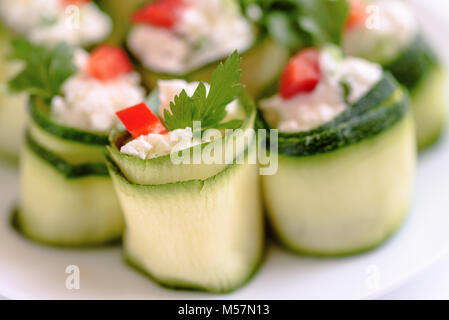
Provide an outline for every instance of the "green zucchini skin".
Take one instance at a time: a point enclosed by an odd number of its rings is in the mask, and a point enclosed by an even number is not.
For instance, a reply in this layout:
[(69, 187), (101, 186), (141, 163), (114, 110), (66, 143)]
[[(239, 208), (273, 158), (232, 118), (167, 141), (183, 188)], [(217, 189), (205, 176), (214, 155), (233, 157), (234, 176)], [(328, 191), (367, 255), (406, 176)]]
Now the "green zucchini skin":
[[(291, 156), (305, 156), (328, 152), (354, 144), (370, 136), (375, 135), (391, 127), (402, 118), (408, 112), (409, 106), (408, 96), (403, 90), (399, 89), (396, 81), (389, 73), (385, 73), (382, 79), (363, 97), (330, 122), (312, 130), (304, 132), (292, 133), (287, 133), (279, 132), (278, 147), (279, 153)], [(264, 127), (271, 128), (261, 115), (260, 121)]]
[[(126, 228), (124, 235), (124, 248), (127, 261), (161, 284), (168, 287), (189, 290), (200, 290), (215, 293), (224, 293), (233, 291), (240, 287), (252, 277), (261, 263), (264, 245), (262, 210), (257, 186), (258, 170), (256, 165), (241, 165), (231, 166), (216, 175), (204, 180), (196, 180), (160, 185), (136, 185), (127, 180), (111, 160), (108, 167), (125, 214)], [(174, 245), (177, 251), (192, 253), (173, 257), (169, 250)], [(189, 234), (193, 229), (205, 238)], [(180, 265), (179, 269), (169, 267), (173, 264)], [(223, 236), (225, 243), (215, 241)], [(174, 219), (179, 219), (179, 223), (168, 223)], [(165, 199), (168, 204), (157, 204)], [(158, 239), (163, 234), (166, 238)], [(178, 202), (183, 204), (173, 205)], [(199, 266), (195, 266), (196, 260)]]
[[(258, 184), (258, 166), (254, 164), (230, 164), (223, 167), (205, 164), (193, 165), (185, 165), (177, 180), (173, 180), (172, 170), (178, 172), (178, 166), (163, 157), (143, 161), (115, 153), (116, 147), (109, 147), (108, 167), (124, 212), (126, 227), (124, 234), (124, 248), (126, 260), (160, 284), (172, 288), (220, 293), (230, 292), (240, 287), (253, 276), (261, 261), (264, 247), (264, 225), (262, 207)], [(241, 101), (245, 106), (250, 124), (249, 128), (253, 128), (255, 116), (255, 106)], [(254, 135), (244, 151), (247, 156), (255, 150), (256, 140)], [(116, 145), (115, 135), (111, 135), (111, 144)], [(134, 173), (140, 170), (141, 175)], [(243, 123), (242, 128), (248, 127)]]
[(408, 88), (410, 93), (413, 113), (414, 115), (417, 138), (418, 148), (421, 152), (430, 147), (439, 140), (443, 133), (446, 126), (447, 112), (449, 102), (446, 90), (448, 82), (446, 69), (438, 60), (437, 56), (422, 35), (417, 35), (415, 39), (409, 47), (396, 59), (391, 63), (385, 66), (387, 70), (390, 70), (399, 82)]
[(328, 257), (358, 254), (377, 247), (392, 235), (401, 224), (407, 212), (411, 198), (416, 158), (416, 152), (413, 119), (409, 111), (407, 95), (388, 73), (366, 96), (332, 121), (310, 132), (279, 135), (278, 170), (274, 175), (261, 177), (266, 209), (272, 229), (281, 244), (294, 252), (307, 255)]
[[(82, 173), (78, 171), (73, 174), (64, 167), (57, 168), (52, 161), (34, 149), (27, 143), (23, 148), (21, 156), (20, 198), (17, 219), (18, 228), (30, 239), (49, 245), (65, 247), (81, 247), (102, 245), (120, 238), (124, 227), (122, 213), (109, 176), (103, 172), (97, 172), (98, 168), (83, 166)], [(96, 174), (91, 174), (92, 168)]]
[(423, 151), (431, 147), (438, 142), (443, 135), (447, 126), (448, 107), (449, 103), (447, 90), (448, 84), (448, 76), (444, 66), (438, 64), (434, 66), (418, 84), (410, 91), (413, 115), (415, 120), (416, 134), (419, 151)]
[(40, 145), (34, 140), (29, 132), (26, 133), (25, 142), (26, 146), (43, 160), (53, 167), (63, 176), (68, 179), (75, 178), (79, 178), (87, 176), (108, 176), (108, 171), (106, 166), (104, 162), (98, 163), (94, 163), (94, 162), (75, 165), (65, 160), (61, 157), (46, 149)]
[(396, 79), (408, 89), (411, 90), (430, 72), (432, 68), (438, 64), (438, 60), (435, 54), (426, 41), (425, 41), (423, 36), (419, 34), (415, 38), (411, 44), (392, 62), (383, 67), (388, 70), (394, 75)]
[(36, 125), (48, 133), (59, 138), (64, 140), (73, 141), (83, 144), (105, 146), (108, 142), (108, 135), (99, 133), (91, 132), (61, 125), (52, 120), (50, 114), (50, 108), (48, 104), (38, 97), (31, 97), (29, 105), (29, 113), (32, 120)]
[(446, 92), (447, 78), (446, 71), (433, 50), (424, 38), (423, 34), (417, 34), (414, 40), (396, 59), (384, 65), (385, 69), (390, 71), (400, 83), (406, 87), (410, 92), (412, 108), (414, 116), (417, 138), (418, 150), (423, 151), (437, 142), (443, 133), (446, 125), (447, 111), (449, 103)]
[(102, 245), (121, 238), (124, 226), (123, 215), (110, 178), (105, 162), (105, 146), (98, 143), (106, 136), (57, 125), (45, 112), (48, 105), (32, 96), (30, 106), (30, 121), (21, 154), (20, 174), (20, 195), (19, 208), (16, 221), (19, 229), (29, 238), (48, 245), (71, 247), (81, 247)]

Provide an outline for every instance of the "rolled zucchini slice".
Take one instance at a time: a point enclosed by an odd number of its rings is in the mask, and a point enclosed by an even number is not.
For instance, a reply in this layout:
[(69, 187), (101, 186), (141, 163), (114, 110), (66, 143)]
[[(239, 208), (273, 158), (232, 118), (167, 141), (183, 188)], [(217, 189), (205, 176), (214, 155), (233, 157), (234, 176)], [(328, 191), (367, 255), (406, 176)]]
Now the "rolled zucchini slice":
[(35, 241), (58, 246), (92, 246), (106, 243), (120, 239), (124, 225), (121, 209), (104, 161), (105, 143), (107, 136), (83, 131), (62, 126), (52, 121), (46, 112), (48, 106), (42, 101), (33, 97), (30, 104), (30, 110), (31, 120), (27, 130), (26, 141), (22, 149), (19, 208), (16, 219), (18, 227), (24, 234)]
[(13, 162), (17, 162), (27, 118), (26, 113), (26, 108), (28, 101), (28, 95), (23, 93), (19, 94), (10, 93), (7, 87), (7, 83), (11, 78), (15, 76), (20, 69), (20, 63), (15, 61), (10, 61), (7, 57), (9, 49), (9, 43), (11, 36), (7, 30), (0, 25), (0, 67), (2, 71), (0, 75), (0, 133), (3, 138), (0, 142), (0, 157)]
[[(255, 45), (242, 54), (242, 61), (241, 65), (242, 73), (241, 81), (245, 86), (246, 91), (251, 95), (257, 97), (261, 95), (264, 91), (276, 82), (290, 56), (288, 49), (280, 45), (272, 39), (268, 37), (263, 37), (257, 41)], [(190, 81), (210, 81), (212, 73), (216, 68), (220, 61), (209, 63), (209, 64), (183, 75), (168, 74), (158, 73), (141, 66), (138, 69), (142, 76), (144, 82), (147, 87), (152, 88), (156, 87), (158, 80), (175, 79), (181, 78)]]
[(447, 72), (442, 65), (437, 65), (432, 68), (421, 82), (414, 88), (410, 91), (412, 104), (412, 108), (416, 129), (418, 147), (420, 151), (427, 149), (436, 143), (444, 133), (447, 123), (449, 101), (447, 96), (448, 80)]
[[(112, 136), (108, 166), (125, 215), (126, 228), (124, 239), (125, 256), (130, 263), (143, 271), (160, 284), (170, 287), (202, 290), (219, 293), (231, 291), (241, 286), (252, 276), (259, 265), (263, 249), (263, 219), (258, 184), (258, 166), (247, 161), (227, 165), (205, 164), (173, 164), (170, 155), (144, 160), (122, 154), (118, 151), (120, 146), (121, 135)], [(231, 148), (230, 142), (244, 137), (247, 128), (253, 128), (256, 110), (248, 97), (240, 100), (245, 107), (248, 117), (242, 126), (242, 130), (209, 143), (201, 144), (201, 151), (218, 143), (227, 149)], [(235, 155), (245, 155), (250, 158), (255, 150), (255, 137), (249, 134), (241, 150), (237, 149)]]
[(447, 120), (447, 111), (449, 104), (447, 93), (447, 73), (444, 66), (439, 62), (432, 50), (421, 35), (416, 37), (415, 41), (391, 64), (387, 65), (387, 69), (391, 71), (400, 83), (404, 84), (408, 89), (411, 97), (412, 109), (415, 122), (418, 146), (419, 150), (423, 150), (432, 145), (438, 140), (444, 131)]
[(406, 49), (401, 52), (391, 61), (387, 62), (381, 59), (380, 48), (378, 48), (379, 52), (379, 56), (362, 55), (362, 57), (378, 62), (382, 62), (386, 70), (388, 70), (395, 76), (397, 80), (409, 90), (411, 99), (412, 109), (416, 130), (418, 146), (419, 150), (423, 150), (430, 146), (439, 139), (444, 130), (447, 116), (448, 100), (446, 91), (447, 87), (447, 72), (422, 34), (417, 34), (415, 38)]
[(409, 206), (413, 182), (416, 157), (416, 152), (413, 121), (409, 112), (407, 95), (397, 84), (392, 76), (387, 74), (367, 94), (332, 121), (308, 132), (286, 134), (280, 132), (278, 146), (278, 170), (276, 174), (262, 178), (265, 203), (269, 219), (275, 233), (282, 244), (297, 253), (321, 256), (338, 256), (359, 253), (376, 247), (385, 241), (400, 225), (406, 215)]

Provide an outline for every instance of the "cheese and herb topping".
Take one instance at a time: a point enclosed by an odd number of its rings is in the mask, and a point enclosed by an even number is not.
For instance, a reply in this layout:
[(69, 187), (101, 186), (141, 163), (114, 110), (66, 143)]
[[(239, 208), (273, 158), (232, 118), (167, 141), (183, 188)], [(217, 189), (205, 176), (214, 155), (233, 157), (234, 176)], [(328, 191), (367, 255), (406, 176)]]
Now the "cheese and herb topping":
[(64, 82), (61, 88), (62, 94), (52, 98), (52, 117), (61, 124), (76, 128), (99, 132), (106, 132), (116, 127), (119, 123), (116, 117), (115, 112), (129, 105), (138, 103), (145, 99), (145, 91), (140, 85), (140, 76), (132, 70), (132, 66), (125, 53), (119, 48), (108, 46), (100, 46), (90, 54), (80, 49), (75, 52), (75, 62), (78, 70), (76, 74), (72, 76)]
[(359, 0), (352, 0), (350, 14), (346, 26), (346, 30), (343, 37), (343, 47), (346, 55), (357, 56), (383, 64), (387, 64), (397, 57), (406, 48), (410, 45), (415, 38), (418, 31), (418, 23), (410, 7), (401, 0), (377, 0), (373, 1)]
[(253, 43), (255, 39), (252, 26), (241, 13), (236, 3), (228, 0), (159, 0), (149, 4), (133, 15), (132, 20), (135, 25), (129, 34), (128, 44), (131, 50), (147, 68), (158, 72), (176, 74), (183, 74), (203, 65), (221, 58), (237, 50), (241, 52), (249, 48)]
[(63, 40), (75, 46), (87, 46), (101, 41), (109, 34), (112, 28), (112, 20), (93, 3), (87, 0), (2, 0), (0, 3), (0, 16), (2, 20), (8, 27), (17, 32), (24, 35), (31, 41), (37, 43), (53, 44)]
[(363, 96), (374, 85), (381, 79), (382, 69), (379, 65), (367, 62), (361, 59), (350, 57), (344, 59), (336, 48), (328, 48), (321, 51), (314, 49), (307, 49), (300, 52), (290, 60), (282, 75), (280, 86), (280, 93), (272, 97), (260, 101), (260, 106), (268, 123), (283, 132), (297, 132), (310, 130), (331, 120)]
[(144, 103), (139, 104), (117, 112), (118, 117), (134, 139), (122, 146), (119, 152), (143, 159), (149, 159), (185, 149), (203, 143), (211, 141), (212, 137), (207, 137), (199, 132), (193, 132), (199, 123), (202, 130), (209, 129), (232, 129), (240, 127), (244, 114), (237, 99), (243, 87), (238, 84), (242, 71), (238, 69), (240, 62), (239, 56), (236, 52), (227, 59), (225, 63), (218, 66), (212, 77), (210, 85), (200, 82), (189, 83), (182, 80), (159, 81), (157, 90), (159, 102), (158, 109), (159, 117)]

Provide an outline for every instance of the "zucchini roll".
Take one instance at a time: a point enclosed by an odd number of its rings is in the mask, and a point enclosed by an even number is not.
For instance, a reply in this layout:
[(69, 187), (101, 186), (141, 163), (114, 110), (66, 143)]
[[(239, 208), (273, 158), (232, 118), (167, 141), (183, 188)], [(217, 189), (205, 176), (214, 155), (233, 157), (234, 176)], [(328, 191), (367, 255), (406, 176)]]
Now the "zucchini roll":
[[(0, 0), (0, 18), (4, 26), (0, 26), (0, 41), (1, 45), (0, 62), (4, 70), (0, 78), (0, 133), (10, 138), (0, 141), (0, 154), (14, 159), (18, 156), (26, 121), (26, 106), (28, 102), (27, 93), (15, 94), (9, 91), (7, 87), (7, 82), (21, 71), (21, 56), (31, 52), (17, 52), (18, 48), (11, 44), (18, 37), (23, 37), (34, 43), (50, 45), (60, 41), (64, 41), (74, 46), (89, 47), (104, 40), (112, 29), (111, 19), (92, 2), (88, 1), (44, 0)], [(78, 9), (67, 6), (76, 5)]]
[(279, 95), (260, 101), (262, 123), (268, 128), (279, 128), (278, 141), (269, 141), (278, 145), (278, 171), (273, 175), (262, 176), (266, 209), (274, 232), (286, 247), (298, 253), (325, 256), (335, 256), (357, 253), (376, 247), (389, 237), (400, 225), (408, 210), (412, 189), (416, 157), (413, 121), (408, 111), (408, 96), (388, 72), (383, 72), (380, 66), (357, 58), (342, 58), (338, 49), (328, 48), (323, 50), (307, 49), (298, 53), (287, 65), (281, 78)]
[(238, 2), (234, 0), (160, 0), (153, 2), (149, 2), (131, 15), (132, 26), (126, 41), (130, 51), (141, 64), (141, 72), (147, 87), (154, 88), (158, 79), (184, 79), (188, 81), (202, 80), (207, 81), (210, 77), (218, 62), (235, 50), (243, 53), (242, 68), (242, 81), (250, 94), (257, 95), (275, 81), (287, 59), (289, 53), (287, 49), (279, 45), (257, 29), (241, 12)]
[(26, 89), (32, 92), (29, 108), (30, 120), (26, 134), (26, 142), (21, 153), (20, 180), (20, 200), (17, 220), (19, 229), (31, 239), (54, 245), (67, 246), (87, 246), (100, 244), (120, 238), (124, 224), (120, 206), (107, 170), (104, 157), (108, 140), (108, 133), (119, 124), (114, 113), (130, 103), (136, 103), (145, 98), (145, 90), (139, 86), (140, 76), (133, 71), (131, 62), (121, 48), (102, 45), (89, 53), (77, 48), (74, 55), (71, 48), (64, 44), (59, 44), (52, 48), (27, 44), (34, 55), (27, 63), (25, 68), (11, 83), (11, 88)]
[[(256, 270), (260, 262), (263, 248), (263, 218), (259, 194), (257, 161), (247, 161), (255, 155), (255, 135), (253, 129), (255, 118), (255, 107), (251, 99), (240, 92), (235, 84), (238, 79), (238, 55), (234, 54), (214, 73), (210, 87), (203, 83), (184, 83), (184, 89), (179, 89), (179, 80), (165, 80), (165, 87), (173, 85), (172, 96), (159, 93), (161, 99), (150, 108), (162, 110), (163, 117), (158, 117), (144, 104), (134, 106), (117, 113), (129, 132), (118, 132), (111, 135), (109, 168), (125, 217), (124, 249), (127, 260), (163, 286), (219, 292), (231, 291), (244, 284)], [(202, 132), (194, 126), (197, 120), (208, 130)], [(213, 153), (214, 161), (207, 160), (207, 154)], [(183, 162), (178, 161), (178, 157), (183, 157)]]
[(22, 142), (22, 137), (26, 121), (26, 107), (28, 100), (28, 96), (26, 93), (14, 94), (9, 91), (7, 85), (9, 80), (20, 71), (21, 65), (19, 61), (8, 61), (9, 49), (9, 44), (11, 40), (11, 35), (0, 23), (0, 68), (2, 71), (0, 74), (0, 133), (2, 137), (9, 137), (0, 140), (0, 157), (13, 163), (16, 163)]
[(381, 0), (371, 1), (353, 0), (343, 39), (343, 46), (346, 54), (361, 57), (381, 64), (394, 75), (399, 82), (408, 88), (410, 94), (417, 135), (417, 141), (419, 149), (423, 149), (431, 145), (438, 140), (444, 129), (446, 123), (448, 102), (446, 93), (447, 77), (444, 67), (425, 40), (421, 32), (417, 21), (409, 5), (399, 0)]

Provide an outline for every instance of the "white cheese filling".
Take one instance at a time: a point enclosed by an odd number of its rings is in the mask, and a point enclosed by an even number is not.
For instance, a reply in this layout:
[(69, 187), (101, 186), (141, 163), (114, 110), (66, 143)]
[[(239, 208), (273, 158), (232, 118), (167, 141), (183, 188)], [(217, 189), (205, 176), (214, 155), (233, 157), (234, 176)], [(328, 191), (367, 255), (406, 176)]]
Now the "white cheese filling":
[(75, 52), (75, 63), (78, 68), (78, 72), (67, 80), (62, 87), (63, 96), (57, 96), (52, 99), (52, 115), (55, 120), (61, 124), (76, 128), (98, 132), (106, 132), (116, 127), (119, 123), (117, 118), (115, 112), (125, 108), (142, 102), (145, 98), (145, 91), (140, 85), (140, 77), (136, 72), (132, 72), (118, 76), (117, 78), (107, 81), (103, 81), (90, 76), (87, 66), (89, 57), (88, 53), (80, 49)]
[(157, 72), (176, 74), (183, 74), (203, 65), (227, 56), (235, 50), (242, 52), (249, 48), (255, 40), (252, 26), (240, 12), (237, 6), (233, 1), (225, 0), (186, 0), (186, 8), (182, 10), (179, 19), (172, 30), (145, 25), (138, 25), (133, 28), (128, 39), (128, 46), (147, 68)]
[[(166, 134), (155, 134), (151, 133), (147, 135), (143, 135), (129, 142), (120, 148), (121, 153), (137, 157), (145, 160), (165, 155), (192, 147), (199, 144), (211, 141), (210, 138), (204, 136), (198, 137), (193, 135), (192, 128), (188, 127), (183, 129), (178, 129), (171, 131)], [(192, 96), (199, 82), (187, 82), (183, 80), (165, 80), (158, 82), (158, 87), (160, 106), (159, 111), (160, 115), (164, 109), (169, 109), (170, 102), (184, 89), (189, 96)], [(244, 117), (244, 112), (236, 99), (226, 106), (227, 116), (223, 121), (227, 121), (231, 119), (239, 119)], [(206, 84), (206, 88), (209, 89), (209, 85)]]
[(137, 157), (144, 160), (153, 158), (169, 154), (172, 152), (180, 151), (208, 141), (206, 141), (199, 137), (194, 137), (192, 128), (188, 127), (184, 129), (178, 129), (171, 131), (166, 134), (153, 134), (143, 135), (129, 142), (120, 148), (121, 153)]
[[(380, 65), (368, 62), (358, 58), (351, 57), (344, 59), (338, 57), (329, 50), (323, 50), (320, 55), (320, 66), (322, 77), (319, 83), (313, 91), (309, 93), (301, 93), (289, 99), (283, 99), (279, 94), (267, 99), (260, 100), (260, 106), (267, 121), (272, 125), (276, 127), (283, 132), (297, 132), (310, 130), (319, 126), (333, 119), (348, 107), (347, 103), (354, 103), (370, 90), (370, 88), (380, 80), (382, 75), (382, 69)], [(345, 98), (345, 91), (342, 83), (344, 83), (350, 88), (349, 95)]]
[(408, 47), (416, 36), (418, 29), (418, 24), (413, 12), (409, 5), (400, 0), (376, 0), (369, 3), (367, 9), (368, 17), (365, 24), (347, 30), (343, 38), (343, 47), (346, 54), (352, 56), (359, 56), (382, 64), (386, 64), (390, 62), (400, 54), (404, 49)]
[(0, 0), (0, 17), (8, 27), (26, 36), (32, 41), (36, 43), (53, 44), (61, 41), (65, 41), (74, 46), (85, 46), (100, 42), (109, 34), (112, 28), (112, 20), (93, 3), (87, 3), (80, 6), (65, 6), (62, 0)]

